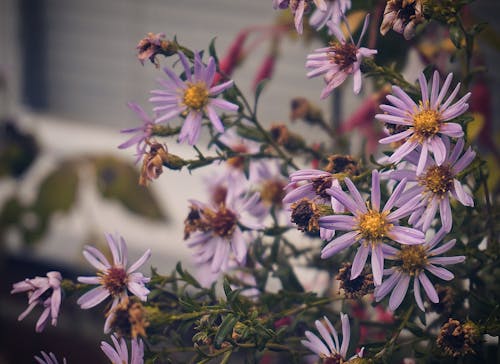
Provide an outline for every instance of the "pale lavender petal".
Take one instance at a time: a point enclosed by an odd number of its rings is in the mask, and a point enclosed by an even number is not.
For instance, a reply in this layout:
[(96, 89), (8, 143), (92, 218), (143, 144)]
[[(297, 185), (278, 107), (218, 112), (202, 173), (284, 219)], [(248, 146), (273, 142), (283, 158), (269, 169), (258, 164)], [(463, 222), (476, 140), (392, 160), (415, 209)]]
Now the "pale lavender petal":
[(407, 292), (408, 287), (410, 279), (410, 275), (403, 274), (401, 278), (399, 280), (391, 294), (389, 301), (389, 308), (393, 311), (394, 311), (399, 307), (403, 300)]
[[(384, 114), (379, 114), (375, 115), (375, 118), (379, 118), (383, 120), (381, 116), (389, 116), (400, 117), (399, 120), (401, 120), (401, 118), (408, 118), (408, 114), (407, 111), (390, 105), (383, 104), (379, 106), (381, 110), (388, 113), (390, 115)], [(390, 120), (394, 120), (396, 119), (392, 119)]]
[(419, 142), (411, 139), (408, 139), (403, 145), (399, 146), (389, 159), (389, 163), (397, 163), (413, 150), (419, 145)]
[(229, 81), (222, 83), (210, 88), (209, 93), (211, 96), (215, 96), (219, 94), (225, 90), (233, 86), (234, 82), (233, 80), (229, 80)]
[(453, 256), (451, 257), (436, 257), (430, 258), (429, 257), (428, 262), (432, 264), (449, 265), (461, 263), (465, 260), (465, 256)]
[(365, 266), (368, 255), (370, 251), (370, 249), (367, 245), (363, 244), (361, 244), (358, 248), (357, 252), (354, 258), (351, 269), (351, 273), (350, 278), (351, 280), (355, 279), (360, 275), (363, 270)]
[(404, 131), (396, 134), (385, 137), (379, 140), (379, 143), (384, 144), (388, 144), (399, 141), (406, 138), (410, 135), (413, 134), (414, 130), (413, 129), (409, 129)]
[(371, 195), (371, 203), (372, 207), (376, 212), (380, 211), (380, 176), (378, 171), (373, 169), (372, 174)]
[(225, 100), (221, 99), (212, 99), (211, 101), (210, 99), (210, 104), (217, 107), (221, 109), (232, 111), (237, 111), (239, 107), (237, 105)]
[(428, 144), (425, 140), (422, 145), (422, 149), (420, 154), (416, 171), (416, 175), (419, 176), (421, 175), (427, 163), (428, 153)]
[(42, 332), (44, 329), (48, 321), (50, 312), (50, 307), (46, 307), (42, 313), (37, 321), (35, 328), (35, 331), (38, 333)]
[(187, 58), (182, 51), (179, 51), (178, 54), (186, 75), (187, 80), (191, 82), (192, 82), (192, 78), (191, 67)]
[(313, 344), (316, 349), (317, 350), (312, 350), (314, 351), (318, 354), (326, 354), (330, 353), (326, 345), (315, 335), (309, 331), (306, 331), (305, 334), (306, 338)]
[(353, 216), (343, 215), (331, 215), (327, 216), (319, 218), (319, 225), (324, 228), (334, 230), (350, 231), (354, 229), (356, 225), (356, 221)]
[[(360, 206), (350, 197), (343, 191), (339, 189), (335, 188), (331, 188), (326, 190), (326, 192), (336, 199), (343, 205), (352, 213), (355, 215), (357, 215), (362, 211), (366, 210), (366, 206)], [(348, 180), (346, 177), (346, 181)]]
[(453, 166), (453, 171), (454, 173), (458, 173), (463, 170), (474, 160), (476, 153), (472, 151), (469, 146), (469, 148), (468, 149)]
[(392, 90), (395, 96), (397, 97), (402, 101), (403, 101), (407, 108), (411, 109), (412, 110), (417, 108), (417, 106), (413, 100), (399, 87), (397, 86), (392, 86)]
[(87, 261), (93, 266), (97, 269), (101, 271), (105, 271), (111, 267), (110, 263), (108, 261), (104, 255), (97, 249), (91, 246), (85, 246), (83, 252), (83, 254)]
[(347, 315), (342, 313), (340, 313), (341, 317), (342, 327), (342, 342), (340, 350), (340, 353), (343, 358), (346, 358), (350, 340), (350, 328), (349, 319)]
[(456, 199), (466, 206), (470, 206), (470, 207), (474, 206), (474, 201), (472, 197), (464, 190), (462, 184), (456, 179), (454, 179), (453, 182), (454, 183), (451, 191), (455, 199)]
[(218, 132), (223, 133), (224, 131), (224, 126), (222, 122), (217, 114), (213, 108), (209, 106), (207, 106), (206, 109), (207, 114), (211, 122), (215, 128)]
[(419, 207), (418, 203), (420, 199), (420, 195), (417, 195), (411, 199), (403, 204), (401, 207), (396, 210), (395, 210), (388, 215), (387, 219), (391, 222), (399, 221), (398, 220), (411, 214), (415, 209)]
[(460, 138), (464, 136), (464, 132), (461, 125), (456, 123), (443, 123), (439, 128), (439, 132), (442, 134), (446, 135), (453, 138)]
[(236, 228), (233, 233), (233, 235), (231, 239), (231, 244), (232, 250), (236, 258), (236, 259), (240, 264), (244, 262), (247, 254), (247, 246), (244, 238), (240, 229)]
[(355, 231), (351, 231), (335, 239), (329, 243), (322, 249), (321, 254), (321, 259), (326, 259), (337, 253), (342, 250), (350, 246), (356, 242), (356, 237), (359, 233)]
[(437, 303), (439, 302), (439, 298), (437, 293), (434, 287), (431, 282), (425, 274), (424, 272), (420, 272), (419, 279), (427, 295), (431, 301), (432, 302)]
[[(330, 333), (332, 333), (333, 338), (335, 343), (335, 347), (338, 349), (340, 347), (339, 342), (338, 334), (336, 330), (328, 319), (324, 316), (325, 321)], [(338, 350), (337, 351), (338, 353)]]
[(443, 229), (447, 232), (451, 231), (452, 225), (452, 216), (450, 203), (448, 195), (446, 195), (440, 200), (439, 205), (439, 207), (442, 225), (443, 225)]
[(428, 88), (427, 81), (424, 74), (422, 73), (420, 73), (418, 79), (420, 85), (421, 91), (421, 95), (423, 104), (425, 105), (428, 103), (429, 99)]
[(221, 238), (219, 238), (218, 241), (215, 252), (212, 262), (211, 267), (212, 272), (215, 273), (219, 272), (221, 270), (221, 266), (229, 259), (230, 244), (228, 242)]
[(317, 320), (316, 319), (315, 324), (315, 325), (319, 333), (330, 349), (331, 354), (332, 353), (337, 351), (337, 350), (334, 344), (332, 337), (327, 328), (321, 321)]
[(424, 243), (424, 238), (425, 236), (423, 232), (412, 228), (401, 226), (394, 226), (387, 235), (393, 240), (402, 244), (409, 245), (419, 244)]
[(167, 121), (177, 116), (183, 112), (187, 109), (187, 106), (179, 106), (166, 113), (159, 117), (155, 119), (155, 123), (161, 123), (165, 121)]
[(415, 276), (413, 286), (415, 299), (418, 307), (423, 311), (425, 312), (425, 310), (422, 298), (421, 296), (419, 279), (416, 277)]
[(407, 112), (412, 112), (414, 109), (412, 105), (411, 107), (407, 105), (401, 100), (395, 96), (393, 95), (388, 95), (387, 94), (386, 99), (390, 102), (396, 107), (402, 110), (409, 111)]
[(451, 74), (450, 72), (447, 77), (435, 102), (433, 105), (433, 108), (436, 109), (443, 99), (447, 92), (450, 86), (453, 76), (452, 72)]
[[(377, 114), (376, 113), (375, 118), (381, 121), (393, 124), (401, 125), (405, 125), (409, 126), (414, 124), (411, 121), (407, 120), (407, 113), (403, 111), (399, 110), (401, 112), (399, 113), (405, 115), (403, 116), (388, 114)], [(392, 106), (385, 105), (386, 107), (390, 107)], [(397, 109), (393, 107), (393, 109), (394, 109), (398, 110), (399, 109)]]
[(433, 75), (433, 77), (431, 89), (430, 103), (431, 105), (435, 105), (437, 99), (439, 87), (439, 74), (436, 70)]
[(380, 244), (376, 244), (372, 249), (371, 254), (371, 262), (374, 281), (375, 286), (379, 286), (382, 282), (382, 278), (384, 266), (384, 256), (382, 247)]
[(455, 88), (447, 99), (444, 103), (440, 105), (440, 110), (446, 110), (451, 103), (457, 95), (460, 89), (461, 84), (459, 82), (455, 87)]
[(108, 290), (102, 286), (99, 286), (87, 292), (78, 299), (77, 302), (81, 307), (83, 309), (88, 309), (97, 305), (106, 299), (110, 294)]
[[(363, 213), (367, 213), (368, 211), (366, 207), (365, 201), (362, 197), (357, 188), (348, 177), (344, 180), (348, 188), (350, 193), (354, 200), (357, 205), (357, 210), (362, 212)], [(372, 174), (372, 180), (374, 179), (373, 175), (377, 173), (378, 173), (375, 169)]]
[(399, 271), (393, 271), (393, 273), (384, 281), (383, 281), (381, 285), (375, 288), (375, 297), (377, 302), (381, 301), (393, 288), (399, 280), (401, 276), (401, 272)]
[(151, 256), (151, 249), (148, 249), (137, 261), (128, 268), (127, 273), (131, 273), (135, 271), (141, 267)]
[(96, 276), (89, 277), (85, 277), (81, 276), (77, 278), (78, 282), (86, 284), (100, 284), (101, 280), (101, 278)]
[(355, 95), (359, 94), (362, 84), (362, 77), (360, 69), (359, 69), (355, 71), (353, 75), (353, 91)]
[(383, 212), (390, 211), (394, 205), (399, 199), (406, 186), (407, 182), (407, 178), (405, 177), (397, 186), (394, 190), (390, 197), (387, 201), (383, 209)]
[(440, 137), (436, 136), (430, 140), (430, 142), (431, 148), (437, 165), (442, 165), (446, 158), (447, 151), (445, 145)]
[(425, 269), (441, 279), (448, 281), (453, 279), (454, 278), (454, 274), (444, 268), (435, 266), (431, 264), (430, 264), (425, 267)]
[(309, 183), (302, 186), (300, 186), (287, 193), (283, 200), (283, 203), (288, 204), (286, 203), (291, 203), (303, 198), (307, 198), (311, 199), (315, 197), (315, 193), (312, 187), (312, 183)]
[(459, 138), (461, 139), (458, 139), (453, 149), (448, 158), (447, 162), (451, 165), (453, 166), (458, 159), (459, 156), (463, 149), (465, 142), (463, 138)]

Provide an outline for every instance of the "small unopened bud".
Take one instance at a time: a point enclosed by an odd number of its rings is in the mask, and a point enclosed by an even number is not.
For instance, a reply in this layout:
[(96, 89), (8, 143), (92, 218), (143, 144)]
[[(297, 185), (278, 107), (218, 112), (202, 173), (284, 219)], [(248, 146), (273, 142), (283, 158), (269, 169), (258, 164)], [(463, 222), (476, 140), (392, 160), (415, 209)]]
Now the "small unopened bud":
[(139, 335), (146, 337), (146, 327), (150, 326), (146, 318), (146, 314), (144, 308), (141, 303), (133, 299), (126, 298), (107, 314), (113, 316), (111, 322), (110, 326), (112, 330), (121, 336), (131, 336), (135, 338)]
[(301, 97), (298, 97), (291, 100), (291, 109), (290, 118), (293, 122), (297, 119), (302, 119), (307, 123), (312, 125), (315, 124), (324, 124), (324, 119), (322, 111), (320, 108), (314, 105), (305, 98)]

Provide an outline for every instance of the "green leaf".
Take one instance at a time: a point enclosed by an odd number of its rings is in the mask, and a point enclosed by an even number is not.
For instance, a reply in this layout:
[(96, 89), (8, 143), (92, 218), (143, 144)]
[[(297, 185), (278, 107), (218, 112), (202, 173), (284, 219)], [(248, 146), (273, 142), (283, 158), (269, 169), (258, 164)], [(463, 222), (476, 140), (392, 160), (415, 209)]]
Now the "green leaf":
[(223, 343), (228, 336), (228, 335), (232, 333), (233, 328), (238, 321), (238, 318), (234, 316), (234, 315), (230, 313), (224, 319), (219, 327), (215, 336), (215, 346), (218, 350), (219, 349), (221, 344)]
[(265, 87), (269, 81), (269, 79), (262, 79), (264, 80), (260, 81), (256, 87), (254, 99), (254, 113), (257, 108), (257, 105), (261, 94)]
[(462, 44), (464, 40), (464, 35), (460, 28), (457, 26), (451, 26), (449, 30), (450, 38), (453, 43), (457, 49), (461, 49), (462, 48)]
[(219, 60), (216, 52), (215, 43), (216, 37), (214, 37), (211, 41), (209, 45), (209, 55), (214, 58), (214, 60), (217, 66), (219, 65)]
[(118, 201), (129, 211), (147, 218), (158, 220), (167, 220), (166, 216), (150, 190), (138, 185), (139, 174), (131, 164), (111, 156), (100, 156), (93, 159), (96, 172), (98, 189), (104, 198)]

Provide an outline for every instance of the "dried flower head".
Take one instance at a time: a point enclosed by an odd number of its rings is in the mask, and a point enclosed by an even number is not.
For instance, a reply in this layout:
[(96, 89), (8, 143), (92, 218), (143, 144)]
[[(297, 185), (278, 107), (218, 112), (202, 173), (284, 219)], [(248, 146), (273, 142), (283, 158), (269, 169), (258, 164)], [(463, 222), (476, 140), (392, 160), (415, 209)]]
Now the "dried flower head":
[(165, 33), (158, 33), (156, 34), (149, 32), (146, 37), (140, 40), (137, 46), (138, 53), (137, 57), (142, 64), (144, 64), (144, 61), (148, 59), (158, 68), (159, 64), (155, 57), (159, 54), (161, 54), (168, 57), (176, 53), (178, 48), (174, 42), (169, 41), (165, 39)]
[(456, 294), (453, 288), (449, 286), (445, 286), (437, 284), (435, 287), (438, 295), (439, 301), (438, 303), (431, 303), (431, 309), (436, 312), (442, 314), (446, 314), (451, 312), (452, 308), (455, 303), (456, 299)]
[(147, 186), (149, 182), (155, 179), (159, 178), (163, 171), (163, 164), (167, 161), (168, 157), (168, 150), (166, 146), (155, 142), (150, 144), (150, 148), (149, 152), (144, 152), (143, 162), (139, 179), (139, 185)]
[(352, 263), (343, 263), (343, 264), (335, 278), (340, 281), (339, 294), (341, 289), (344, 291), (345, 297), (349, 299), (357, 299), (361, 298), (365, 295), (373, 292), (374, 289), (373, 274), (367, 272), (366, 266), (357, 278), (351, 280), (351, 271)]
[(384, 11), (384, 15), (380, 30), (381, 34), (385, 35), (389, 29), (392, 29), (398, 33), (403, 34), (404, 38), (408, 40), (415, 36), (415, 30), (416, 26), (424, 21), (422, 0), (388, 0)]
[(321, 217), (320, 210), (317, 204), (313, 201), (306, 198), (303, 199), (291, 204), (291, 221), (296, 224), (298, 229), (301, 231), (313, 232), (314, 233), (319, 231), (319, 218)]
[(303, 97), (297, 97), (292, 99), (290, 105), (291, 110), (290, 115), (290, 120), (294, 121), (298, 119), (302, 119), (307, 123), (312, 125), (316, 124), (320, 124), (324, 123), (324, 119), (323, 112), (320, 108), (313, 104), (307, 99)]
[(457, 320), (449, 318), (447, 323), (444, 324), (441, 328), (436, 341), (438, 346), (443, 350), (446, 355), (456, 358), (459, 357), (474, 353), (473, 346), (479, 341), (480, 333), (477, 325), (470, 321), (462, 324)]
[(358, 161), (353, 158), (352, 156), (348, 155), (340, 155), (336, 154), (328, 157), (328, 163), (324, 170), (332, 174), (343, 173), (354, 176), (358, 175), (359, 173)]
[(145, 311), (143, 305), (138, 301), (134, 299), (130, 299), (127, 297), (110, 311), (108, 315), (113, 316), (110, 320), (110, 329), (120, 336), (130, 336), (135, 339), (139, 335), (146, 337), (146, 327), (150, 326), (145, 316)]

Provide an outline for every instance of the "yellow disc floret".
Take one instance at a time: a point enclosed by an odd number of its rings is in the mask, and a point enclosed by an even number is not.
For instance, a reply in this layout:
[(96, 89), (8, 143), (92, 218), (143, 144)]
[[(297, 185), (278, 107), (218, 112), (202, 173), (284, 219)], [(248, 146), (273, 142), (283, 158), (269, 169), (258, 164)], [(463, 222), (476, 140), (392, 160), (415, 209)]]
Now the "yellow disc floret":
[(187, 83), (188, 87), (184, 92), (183, 99), (183, 103), (190, 108), (196, 110), (200, 110), (208, 103), (209, 97), (209, 92), (205, 83), (203, 82), (199, 82), (195, 83)]
[(428, 264), (427, 259), (428, 255), (427, 250), (424, 246), (420, 245), (410, 245), (406, 246), (403, 246), (401, 250), (398, 254), (398, 257), (401, 261), (401, 266), (398, 268), (405, 273), (412, 276), (416, 275), (422, 271)]
[(414, 131), (414, 137), (420, 142), (437, 134), (440, 130), (440, 114), (435, 110), (425, 108), (412, 115)]
[(387, 234), (393, 225), (387, 221), (388, 211), (384, 212), (380, 212), (373, 210), (368, 210), (368, 212), (362, 215), (358, 219), (358, 230), (362, 237), (369, 242), (373, 244), (379, 242), (383, 238), (387, 236)]

